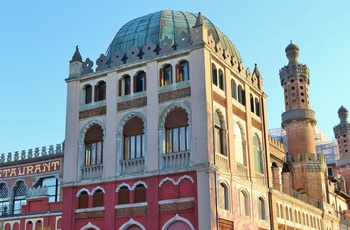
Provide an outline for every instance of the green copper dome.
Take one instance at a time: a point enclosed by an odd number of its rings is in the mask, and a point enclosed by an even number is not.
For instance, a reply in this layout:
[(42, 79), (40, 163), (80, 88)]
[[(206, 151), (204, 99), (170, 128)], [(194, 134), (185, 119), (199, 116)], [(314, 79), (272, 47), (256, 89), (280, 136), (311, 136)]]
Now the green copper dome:
[[(173, 40), (175, 47), (176, 45), (176, 38), (183, 32), (190, 34), (191, 38), (193, 34), (193, 27), (195, 24), (197, 18), (197, 14), (178, 11), (165, 10), (153, 13), (132, 20), (128, 22), (119, 30), (108, 48), (106, 55), (108, 59), (118, 50), (125, 54), (133, 45), (141, 50), (147, 44), (149, 40), (158, 46), (160, 43), (166, 36)], [(229, 53), (236, 56), (240, 62), (241, 58), (236, 48), (226, 36), (206, 18), (204, 16), (204, 20), (208, 29), (208, 35), (212, 34), (215, 43), (221, 42), (221, 45), (224, 50), (228, 50)]]

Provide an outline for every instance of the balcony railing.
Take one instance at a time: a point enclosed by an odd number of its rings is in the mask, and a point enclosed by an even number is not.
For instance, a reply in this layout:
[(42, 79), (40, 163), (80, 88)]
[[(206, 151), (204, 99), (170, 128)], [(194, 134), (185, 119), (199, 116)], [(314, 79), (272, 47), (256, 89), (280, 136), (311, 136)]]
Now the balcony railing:
[(185, 152), (167, 153), (163, 154), (163, 160), (162, 169), (182, 168), (184, 168), (190, 166), (190, 161), (191, 163), (190, 156), (190, 152), (188, 151), (183, 151)]
[(305, 195), (298, 192), (283, 185), (279, 184), (275, 182), (273, 182), (273, 187), (274, 189), (279, 191), (283, 193), (293, 197), (304, 202), (309, 204), (317, 208), (320, 208), (320, 206), (318, 202), (310, 198)]
[(217, 153), (219, 154), (215, 154), (215, 161), (216, 159), (215, 163), (218, 168), (225, 171), (229, 171), (228, 158), (228, 157), (224, 155)]
[(121, 174), (127, 174), (142, 173), (144, 170), (144, 158), (134, 158), (136, 159), (122, 160), (121, 163)]
[(248, 179), (248, 171), (247, 166), (243, 165), (239, 163), (236, 163), (237, 170), (237, 174), (243, 179)]
[(81, 177), (83, 180), (86, 179), (97, 179), (102, 177), (103, 169), (103, 164), (93, 164), (95, 165), (83, 166), (81, 168)]

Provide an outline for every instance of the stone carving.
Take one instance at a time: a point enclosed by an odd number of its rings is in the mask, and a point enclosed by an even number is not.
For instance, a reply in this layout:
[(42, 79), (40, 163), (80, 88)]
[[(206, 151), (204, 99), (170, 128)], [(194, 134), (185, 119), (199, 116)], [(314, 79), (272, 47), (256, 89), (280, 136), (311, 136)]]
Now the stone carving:
[(82, 74), (87, 74), (93, 72), (92, 66), (93, 68), (93, 62), (88, 58), (87, 57), (84, 63), (83, 61), (82, 70)]
[(144, 46), (142, 50), (144, 54), (143, 54), (142, 58), (144, 59), (156, 56), (156, 51), (157, 45), (150, 41), (149, 40), (145, 46)]
[[(62, 153), (61, 145), (59, 144), (57, 144), (56, 147), (56, 154), (58, 154)], [(53, 154), (54, 154), (54, 153), (53, 152)]]
[(172, 39), (168, 38), (168, 36), (165, 36), (163, 40), (161, 41), (159, 45), (160, 49), (159, 54), (167, 53), (173, 51), (174, 49), (174, 43)]
[(8, 162), (12, 161), (12, 153), (10, 151), (7, 156), (7, 160)]
[(141, 58), (138, 55), (140, 54), (140, 50), (136, 47), (133, 45), (127, 52), (127, 58), (126, 62), (128, 63), (139, 60)]
[(190, 35), (186, 33), (183, 30), (178, 37), (176, 39), (177, 46), (176, 49), (178, 50), (180, 49), (189, 47), (191, 44), (191, 39)]
[(96, 60), (96, 64), (97, 66), (96, 71), (98, 71), (103, 70), (108, 68), (108, 63), (107, 65), (108, 60), (106, 56), (103, 54), (101, 54), (99, 58)]
[(4, 163), (5, 161), (5, 154), (3, 154), (5, 153), (1, 154), (0, 163)]
[(111, 57), (110, 67), (113, 67), (119, 65), (124, 64), (123, 57), (124, 59), (124, 55), (121, 51), (117, 50)]
[(208, 44), (210, 48), (214, 51), (215, 51), (215, 42), (212, 34), (211, 33), (208, 37)]
[(224, 53), (221, 43), (222, 42), (218, 42), (216, 45), (216, 51), (217, 55), (221, 58), (224, 58), (223, 52)]
[(228, 65), (232, 66), (232, 59), (231, 55), (228, 50), (224, 50), (224, 54), (223, 55), (227, 64), (230, 64)]
[[(47, 151), (46, 146), (43, 146), (41, 151), (41, 155), (44, 156), (48, 155), (47, 154)], [(36, 155), (36, 157), (40, 156), (38, 155), (40, 154)]]
[(26, 158), (26, 152), (23, 150), (21, 153), (21, 160), (25, 160)]
[(19, 152), (17, 151), (15, 151), (14, 159), (15, 161), (19, 160)]

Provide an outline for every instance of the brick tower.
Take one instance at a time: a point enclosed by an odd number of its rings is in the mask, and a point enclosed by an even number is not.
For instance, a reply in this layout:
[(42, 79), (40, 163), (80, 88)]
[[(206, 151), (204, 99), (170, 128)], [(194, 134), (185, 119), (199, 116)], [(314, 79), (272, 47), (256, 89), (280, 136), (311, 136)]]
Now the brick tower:
[[(339, 170), (343, 178), (350, 178), (350, 172), (349, 168), (350, 162), (350, 156), (349, 147), (350, 135), (349, 137), (350, 131), (350, 124), (348, 121), (348, 110), (344, 107), (342, 105), (338, 111), (338, 115), (340, 119), (340, 123), (336, 126), (333, 129), (336, 140), (337, 138), (339, 153), (339, 158), (336, 163)], [(349, 192), (350, 188), (350, 180), (345, 180), (345, 182), (346, 188), (342, 188), (346, 191)]]
[(286, 131), (288, 146), (288, 160), (291, 165), (291, 173), (292, 179), (289, 185), (299, 192), (304, 194), (317, 201), (321, 201), (325, 196), (326, 186), (325, 188), (326, 168), (325, 158), (320, 154), (316, 154), (314, 138), (314, 127), (316, 123), (315, 112), (310, 109), (310, 105), (308, 91), (308, 87), (310, 82), (308, 66), (298, 63), (299, 47), (291, 42), (285, 49), (286, 55), (289, 61), (288, 65), (285, 66), (279, 71), (281, 84), (284, 90), (285, 106), (285, 111), (282, 115), (282, 126)]

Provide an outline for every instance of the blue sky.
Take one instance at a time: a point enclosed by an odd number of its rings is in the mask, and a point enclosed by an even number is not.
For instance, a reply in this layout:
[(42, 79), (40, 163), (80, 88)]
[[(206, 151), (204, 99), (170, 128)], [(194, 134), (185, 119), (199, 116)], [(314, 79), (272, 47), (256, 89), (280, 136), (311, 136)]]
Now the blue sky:
[(109, 44), (122, 25), (134, 18), (165, 9), (169, 9), (196, 13), (200, 11), (231, 39), (241, 54), (245, 67), (253, 68), (256, 62), (264, 79), (265, 92), (268, 96), (267, 103), (269, 128), (280, 127), (281, 114), (284, 110), (283, 91), (279, 82), (279, 69), (287, 63), (284, 50), (291, 40), (300, 47), (299, 61), (310, 68), (311, 83), (309, 88), (311, 108), (316, 111), (317, 124), (333, 139), (332, 128), (339, 123), (337, 111), (342, 104), (350, 110), (349, 89), (350, 75), (348, 71), (350, 50), (350, 1), (307, 1), (303, 0), (285, 1), (278, 0), (264, 1), (205, 1), (201, 0), (113, 1), (39, 1), (3, 1), (0, 11), (0, 76), (1, 82), (0, 99), (2, 97), (0, 119), (0, 154), (60, 143), (64, 140), (66, 95), (66, 84), (64, 80), (68, 75), (69, 62), (78, 44), (84, 60), (88, 57), (93, 60), (97, 59), (101, 53), (105, 53)]

